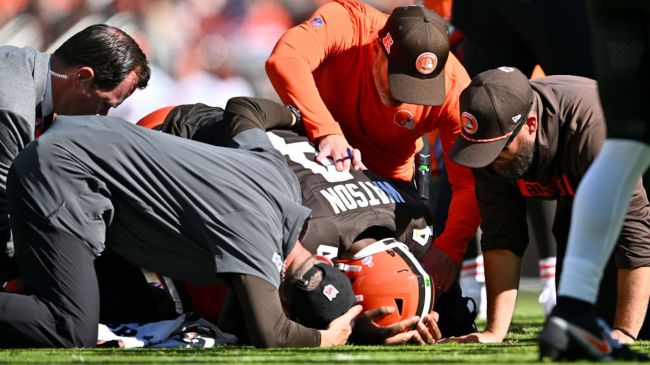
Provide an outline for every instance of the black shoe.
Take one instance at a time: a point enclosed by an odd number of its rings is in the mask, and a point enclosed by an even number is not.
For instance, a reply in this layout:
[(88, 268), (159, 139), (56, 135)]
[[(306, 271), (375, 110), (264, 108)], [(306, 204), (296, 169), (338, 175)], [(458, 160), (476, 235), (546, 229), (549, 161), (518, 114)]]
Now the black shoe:
[(478, 313), (478, 309), (474, 300), (468, 297), (464, 297), (457, 281), (449, 290), (436, 299), (434, 309), (439, 315), (438, 326), (444, 338), (457, 337), (472, 333), (477, 331), (475, 320)]
[(552, 315), (546, 321), (538, 339), (539, 341), (540, 359), (549, 358), (555, 361), (586, 359), (600, 361), (622, 360), (635, 361), (647, 361), (650, 359), (645, 355), (634, 351), (627, 346), (621, 344), (610, 336), (611, 329), (601, 320), (597, 320), (598, 333), (594, 333), (561, 317)]

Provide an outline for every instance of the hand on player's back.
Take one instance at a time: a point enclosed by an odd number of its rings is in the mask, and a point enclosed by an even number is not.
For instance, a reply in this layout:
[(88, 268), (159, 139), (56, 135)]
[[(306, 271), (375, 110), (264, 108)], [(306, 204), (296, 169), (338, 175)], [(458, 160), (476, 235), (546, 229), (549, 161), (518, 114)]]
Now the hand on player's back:
[(366, 168), (361, 159), (361, 154), (360, 150), (352, 148), (344, 136), (339, 134), (332, 134), (321, 138), (318, 143), (319, 152), (316, 158), (317, 161), (322, 163), (325, 158), (331, 158), (335, 165), (337, 171), (349, 171), (351, 166), (355, 170), (365, 170)]

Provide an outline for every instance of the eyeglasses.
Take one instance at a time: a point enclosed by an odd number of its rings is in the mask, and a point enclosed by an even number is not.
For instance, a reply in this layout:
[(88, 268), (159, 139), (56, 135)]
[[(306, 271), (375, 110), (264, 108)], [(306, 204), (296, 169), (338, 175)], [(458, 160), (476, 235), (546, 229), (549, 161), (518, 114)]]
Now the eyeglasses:
[(527, 118), (529, 114), (532, 109), (533, 104), (532, 100), (527, 110), (522, 119), (523, 119), (519, 125), (514, 129), (506, 143), (503, 148), (504, 152), (508, 147), (514, 140), (520, 131), (526, 123)]
[(49, 70), (49, 73), (53, 76), (57, 78), (66, 80), (69, 79), (70, 76), (66, 74), (64, 74), (58, 73), (52, 70)]

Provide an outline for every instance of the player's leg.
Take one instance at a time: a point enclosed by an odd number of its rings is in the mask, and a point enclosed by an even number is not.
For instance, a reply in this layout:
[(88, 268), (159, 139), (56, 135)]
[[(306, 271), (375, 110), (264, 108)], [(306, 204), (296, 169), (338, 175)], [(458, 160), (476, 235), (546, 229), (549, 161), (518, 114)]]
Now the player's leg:
[(463, 258), (459, 275), (459, 283), (462, 291), (462, 295), (473, 299), (478, 309), (478, 317), (485, 320), (487, 313), (487, 303), (485, 283), (485, 277), (482, 253), (480, 249), (480, 230), (468, 243), (467, 249)]
[(540, 355), (555, 358), (586, 357), (596, 359), (621, 358), (637, 358), (637, 354), (611, 340), (608, 330), (599, 325), (592, 311), (603, 269), (619, 235), (630, 198), (639, 178), (650, 163), (650, 124), (644, 111), (648, 98), (648, 41), (649, 31), (647, 19), (650, 12), (650, 3), (624, 0), (614, 2), (598, 0), (592, 0), (590, 6), (594, 36), (595, 64), (598, 77), (600, 94), (608, 125), (608, 139), (578, 188), (573, 207), (572, 225), (559, 290), (558, 304), (547, 321), (540, 336)]
[[(584, 179), (577, 192), (572, 219), (572, 225), (558, 293), (558, 301), (540, 336), (541, 355), (556, 358), (571, 357), (600, 359), (615, 356), (633, 356), (625, 353), (614, 354), (615, 345), (608, 342), (609, 330), (597, 323), (593, 307), (604, 267), (613, 249), (623, 221), (630, 197), (642, 170), (650, 163), (650, 148), (636, 142), (638, 148), (633, 148), (629, 143), (625, 143), (622, 149), (613, 153), (607, 152), (620, 146), (616, 142), (606, 144)], [(609, 188), (612, 193), (603, 193)], [(595, 342), (589, 342), (590, 335)], [(623, 150), (625, 157), (619, 156)], [(601, 344), (595, 347), (592, 343)]]
[(14, 234), (16, 251), (15, 256), (21, 271), (21, 276), (27, 295), (0, 293), (0, 347), (95, 347), (97, 339), (97, 329), (99, 314), (99, 295), (93, 263), (95, 256), (87, 244), (80, 238), (54, 226), (44, 217), (33, 209), (33, 202), (14, 174), (10, 171), (8, 182), (9, 200), (12, 230)]
[(537, 247), (539, 255), (539, 274), (542, 287), (539, 297), (539, 302), (542, 306), (545, 316), (547, 316), (556, 304), (556, 278), (555, 274), (556, 266), (556, 242), (552, 230), (556, 205), (556, 201), (535, 201), (531, 200), (527, 202), (527, 210), (529, 225), (529, 235)]
[(515, 1), (517, 2), (503, 1), (495, 2), (476, 0), (455, 0), (453, 4), (452, 22), (463, 34), (461, 45), (463, 52), (463, 64), (470, 77), (487, 70), (503, 66), (511, 66), (519, 68), (525, 75), (530, 75), (536, 63), (532, 53), (527, 47), (520, 30), (517, 26), (513, 26), (509, 19), (516, 18), (523, 24), (528, 24), (525, 14), (536, 2)]

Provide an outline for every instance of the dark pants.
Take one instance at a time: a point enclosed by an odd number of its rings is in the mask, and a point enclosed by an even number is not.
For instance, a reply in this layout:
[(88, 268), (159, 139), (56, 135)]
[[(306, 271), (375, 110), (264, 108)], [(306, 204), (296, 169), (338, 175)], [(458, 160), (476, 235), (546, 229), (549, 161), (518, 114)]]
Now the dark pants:
[(15, 256), (20, 269), (23, 284), (28, 295), (0, 293), (0, 347), (95, 347), (97, 339), (97, 327), (99, 319), (99, 292), (94, 266), (95, 255), (83, 240), (50, 224), (46, 219), (32, 210), (31, 198), (27, 195), (12, 169), (9, 173), (7, 184), (11, 217), (10, 224), (14, 234)]
[(436, 299), (434, 309), (440, 315), (438, 325), (443, 337), (461, 336), (478, 331), (474, 322), (478, 313), (478, 309), (475, 302), (473, 305), (468, 305), (469, 297), (462, 297), (462, 291), (457, 279), (449, 290)]
[(650, 25), (648, 20), (650, 16), (650, 4), (646, 1), (623, 1), (590, 0), (589, 5), (592, 29), (594, 36), (594, 58), (600, 97), (607, 124), (607, 138), (617, 138), (640, 141), (650, 145), (650, 124), (646, 105), (650, 99), (650, 91), (647, 86), (650, 81)]
[(593, 77), (591, 40), (585, 8), (585, 0), (502, 0), (496, 1), (474, 0), (454, 0), (453, 5), (452, 22), (464, 35), (462, 46), (464, 52), (463, 63), (470, 77), (484, 71), (502, 66), (511, 66), (519, 68), (525, 75), (530, 75), (536, 64), (540, 64), (547, 74), (566, 74)]

